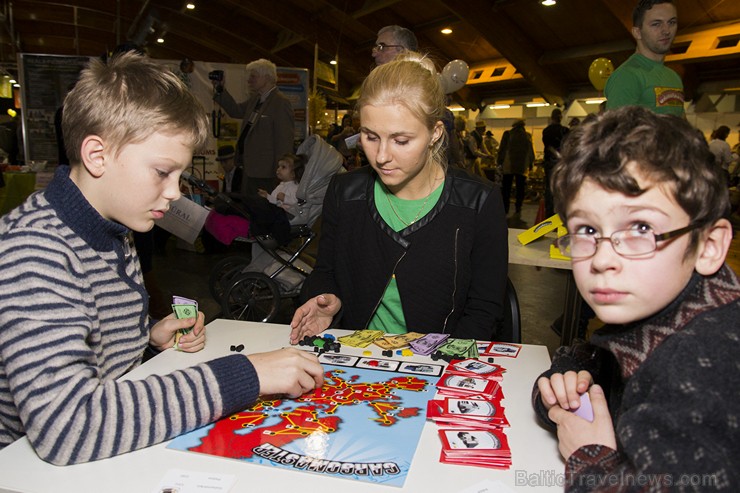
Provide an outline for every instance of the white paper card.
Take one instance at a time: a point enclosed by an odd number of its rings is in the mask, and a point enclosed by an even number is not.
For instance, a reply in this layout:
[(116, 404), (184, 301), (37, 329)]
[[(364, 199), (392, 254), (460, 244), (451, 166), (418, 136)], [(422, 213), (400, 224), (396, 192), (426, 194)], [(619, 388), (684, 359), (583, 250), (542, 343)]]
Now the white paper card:
[(169, 469), (158, 486), (152, 493), (201, 493), (206, 490), (210, 493), (227, 493), (236, 482), (236, 477), (233, 475), (196, 472), (178, 469)]

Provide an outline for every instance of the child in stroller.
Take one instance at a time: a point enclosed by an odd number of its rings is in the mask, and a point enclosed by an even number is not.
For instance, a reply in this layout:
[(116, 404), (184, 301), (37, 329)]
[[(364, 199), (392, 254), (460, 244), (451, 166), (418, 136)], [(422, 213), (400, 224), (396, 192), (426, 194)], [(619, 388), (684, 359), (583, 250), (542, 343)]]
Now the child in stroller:
[(318, 135), (311, 135), (297, 148), (297, 155), (305, 155), (307, 159), (296, 193), (297, 203), (282, 205), (289, 218), (288, 243), (281, 242), (271, 234), (251, 234), (249, 240), (252, 244), (251, 256), (229, 256), (215, 264), (210, 274), (209, 285), (212, 296), (222, 305), (222, 317), (236, 319), (269, 322), (275, 318), (283, 298), (295, 298), (298, 294), (304, 279), (313, 268), (298, 258), (314, 239), (316, 235), (312, 227), (321, 214), (324, 196), (330, 180), (335, 174), (343, 170), (343, 156)]
[(296, 194), (307, 160), (305, 155), (286, 154), (278, 160), (276, 174), (280, 183), (271, 193), (261, 189), (258, 196), (242, 196), (237, 193), (229, 193), (227, 202), (221, 194), (216, 195), (216, 207), (209, 214), (205, 224), (206, 231), (223, 244), (228, 246), (238, 237), (265, 235), (272, 235), (281, 245), (290, 241), (290, 232), (289, 211), (298, 201)]

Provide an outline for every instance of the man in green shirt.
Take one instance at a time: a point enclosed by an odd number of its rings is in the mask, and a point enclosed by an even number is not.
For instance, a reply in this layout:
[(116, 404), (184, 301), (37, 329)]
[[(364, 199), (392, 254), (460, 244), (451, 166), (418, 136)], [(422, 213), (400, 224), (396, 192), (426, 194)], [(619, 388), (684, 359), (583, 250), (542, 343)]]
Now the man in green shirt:
[(674, 71), (663, 64), (664, 58), (669, 51), (677, 31), (677, 17), (676, 8), (670, 0), (640, 0), (633, 12), (633, 23), (632, 32), (637, 44), (636, 52), (609, 77), (605, 89), (605, 95), (607, 99), (607, 110), (629, 105), (639, 105), (657, 112), (684, 116), (684, 97), (683, 86), (680, 76)]

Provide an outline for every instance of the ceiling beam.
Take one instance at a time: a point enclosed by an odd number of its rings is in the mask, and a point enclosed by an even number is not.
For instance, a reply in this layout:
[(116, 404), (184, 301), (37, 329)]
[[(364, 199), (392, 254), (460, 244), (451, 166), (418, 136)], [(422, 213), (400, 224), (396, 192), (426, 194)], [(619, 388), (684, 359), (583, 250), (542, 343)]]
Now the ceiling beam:
[(528, 38), (504, 12), (494, 7), (487, 0), (439, 0), (442, 4), (469, 24), (475, 29), (508, 60), (512, 62), (527, 81), (549, 102), (555, 104), (563, 104), (568, 92), (566, 85), (554, 72), (543, 67), (539, 63), (540, 53), (534, 48)]

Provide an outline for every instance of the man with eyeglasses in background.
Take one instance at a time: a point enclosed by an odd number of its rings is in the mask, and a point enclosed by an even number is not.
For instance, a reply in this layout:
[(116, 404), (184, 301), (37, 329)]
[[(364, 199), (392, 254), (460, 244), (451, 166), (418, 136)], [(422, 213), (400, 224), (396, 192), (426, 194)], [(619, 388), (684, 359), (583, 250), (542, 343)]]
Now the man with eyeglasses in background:
[(405, 51), (418, 51), (418, 42), (416, 37), (413, 32), (406, 28), (396, 25), (382, 27), (378, 32), (376, 42), (372, 49), (372, 55), (377, 66), (382, 65), (391, 61), (399, 54)]

